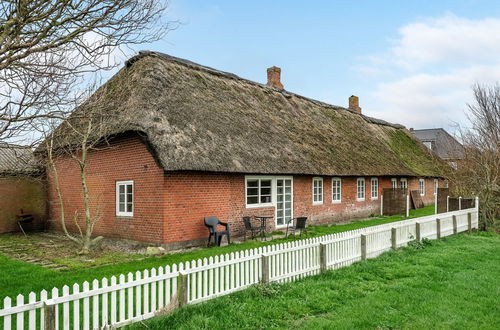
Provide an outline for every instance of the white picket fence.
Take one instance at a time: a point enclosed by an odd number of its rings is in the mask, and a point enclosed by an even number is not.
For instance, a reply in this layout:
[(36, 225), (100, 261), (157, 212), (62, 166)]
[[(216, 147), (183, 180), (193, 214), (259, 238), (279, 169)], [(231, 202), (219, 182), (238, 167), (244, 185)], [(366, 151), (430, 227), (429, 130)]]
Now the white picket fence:
[(18, 294), (15, 303), (8, 297), (4, 299), (0, 319), (4, 329), (97, 329), (119, 327), (152, 317), (182, 305), (197, 303), (240, 290), (257, 283), (285, 282), (316, 274), (328, 269), (337, 269), (367, 258), (374, 258), (386, 251), (407, 245), (412, 240), (425, 238), (434, 239), (478, 228), (478, 202), (476, 198), (476, 208), (467, 209), (417, 218), (339, 233), (257, 248), (149, 270), (94, 281), (75, 284), (71, 287), (65, 286), (61, 290), (54, 288), (50, 293), (44, 290), (38, 296), (32, 292), (27, 297)]

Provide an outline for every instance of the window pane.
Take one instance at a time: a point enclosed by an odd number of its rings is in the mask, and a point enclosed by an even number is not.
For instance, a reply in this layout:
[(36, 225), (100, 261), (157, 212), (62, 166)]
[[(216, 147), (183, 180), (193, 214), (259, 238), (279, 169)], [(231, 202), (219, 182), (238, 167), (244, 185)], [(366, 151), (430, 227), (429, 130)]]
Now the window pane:
[(125, 210), (125, 204), (124, 203), (120, 203), (119, 206), (119, 212), (124, 212)]
[(247, 196), (258, 196), (258, 188), (247, 188)]
[(262, 187), (260, 192), (262, 196), (263, 195), (271, 195), (271, 188), (269, 187)]
[(125, 192), (125, 186), (123, 185), (119, 185), (119, 193), (122, 194)]
[(258, 180), (247, 180), (247, 187), (258, 187)]
[(261, 187), (271, 187), (271, 180), (261, 180)]
[(258, 202), (258, 196), (247, 196), (247, 204), (257, 204)]
[(127, 186), (127, 192), (128, 194), (132, 194), (132, 187), (134, 187), (130, 184), (128, 185)]
[(133, 211), (132, 204), (133, 203), (127, 203), (127, 212), (131, 212), (130, 213)]
[(261, 203), (270, 203), (271, 201), (271, 196), (261, 196)]

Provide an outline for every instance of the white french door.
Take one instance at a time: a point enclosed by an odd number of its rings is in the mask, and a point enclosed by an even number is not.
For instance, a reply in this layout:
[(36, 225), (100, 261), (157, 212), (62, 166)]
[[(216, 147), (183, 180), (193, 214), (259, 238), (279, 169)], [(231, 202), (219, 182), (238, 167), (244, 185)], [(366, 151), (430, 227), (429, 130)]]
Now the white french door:
[(293, 182), (291, 177), (286, 177), (282, 178), (278, 177), (276, 180), (276, 199), (275, 197), (276, 205), (276, 227), (284, 227), (293, 216), (293, 193), (292, 184)]

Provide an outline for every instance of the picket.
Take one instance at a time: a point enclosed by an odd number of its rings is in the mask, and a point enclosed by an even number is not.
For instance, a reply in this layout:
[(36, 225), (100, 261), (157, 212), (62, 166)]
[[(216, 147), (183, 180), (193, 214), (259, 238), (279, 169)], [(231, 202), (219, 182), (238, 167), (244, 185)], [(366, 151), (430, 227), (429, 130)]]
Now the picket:
[[(80, 288), (80, 284), (73, 284), (71, 294), (69, 285), (63, 286), (61, 296), (57, 288), (52, 288), (50, 301), (55, 307), (55, 328), (59, 330), (59, 324), (65, 329), (84, 329), (108, 327), (118, 327), (143, 320), (154, 316), (156, 312), (165, 308), (172, 308), (175, 301), (180, 301), (184, 297), (177, 297), (180, 273), (187, 274), (187, 303), (192, 304), (240, 290), (267, 279), (271, 282), (283, 283), (319, 273), (323, 269), (336, 269), (348, 266), (361, 259), (361, 234), (366, 236), (366, 258), (373, 258), (394, 247), (404, 246), (417, 237), (417, 223), (420, 231), (420, 238), (436, 238), (468, 231), (470, 217), (470, 227), (478, 228), (478, 200), (475, 208), (449, 212), (442, 214), (411, 219), (339, 233), (272, 245), (186, 262), (144, 271), (111, 277), (109, 285), (107, 278), (92, 281), (92, 289), (89, 282), (84, 282)], [(10, 297), (4, 298), (0, 316), (3, 329), (9, 330), (13, 328), (13, 320), (16, 329), (43, 329), (45, 322), (44, 304), (50, 300), (47, 291), (42, 290), (37, 301), (37, 296), (33, 291), (28, 295), (26, 303), (23, 295), (16, 296), (15, 307)], [(266, 269), (262, 268), (264, 254), (266, 259)], [(324, 246), (324, 252), (320, 254), (320, 244)], [(63, 315), (59, 315), (60, 305)]]

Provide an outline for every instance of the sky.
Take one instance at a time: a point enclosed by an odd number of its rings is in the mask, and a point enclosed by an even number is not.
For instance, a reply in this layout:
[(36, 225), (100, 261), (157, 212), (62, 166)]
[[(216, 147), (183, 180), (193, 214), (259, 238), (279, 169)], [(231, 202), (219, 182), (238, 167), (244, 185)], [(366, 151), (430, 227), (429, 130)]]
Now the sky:
[(493, 84), (500, 79), (500, 1), (459, 0), (451, 1), (382, 1), (215, 1), (171, 0), (167, 17), (172, 20), (179, 20), (181, 25), (158, 42), (139, 47), (143, 49), (159, 51), (217, 69), (234, 73), (242, 77), (262, 83), (266, 82), (266, 68), (275, 65), (282, 69), (282, 82), (286, 90), (335, 105), (347, 106), (349, 95), (358, 95), (364, 114), (417, 129), (443, 127), (453, 133), (457, 123), (465, 124), (467, 104), (473, 102), (471, 88), (474, 83)]

